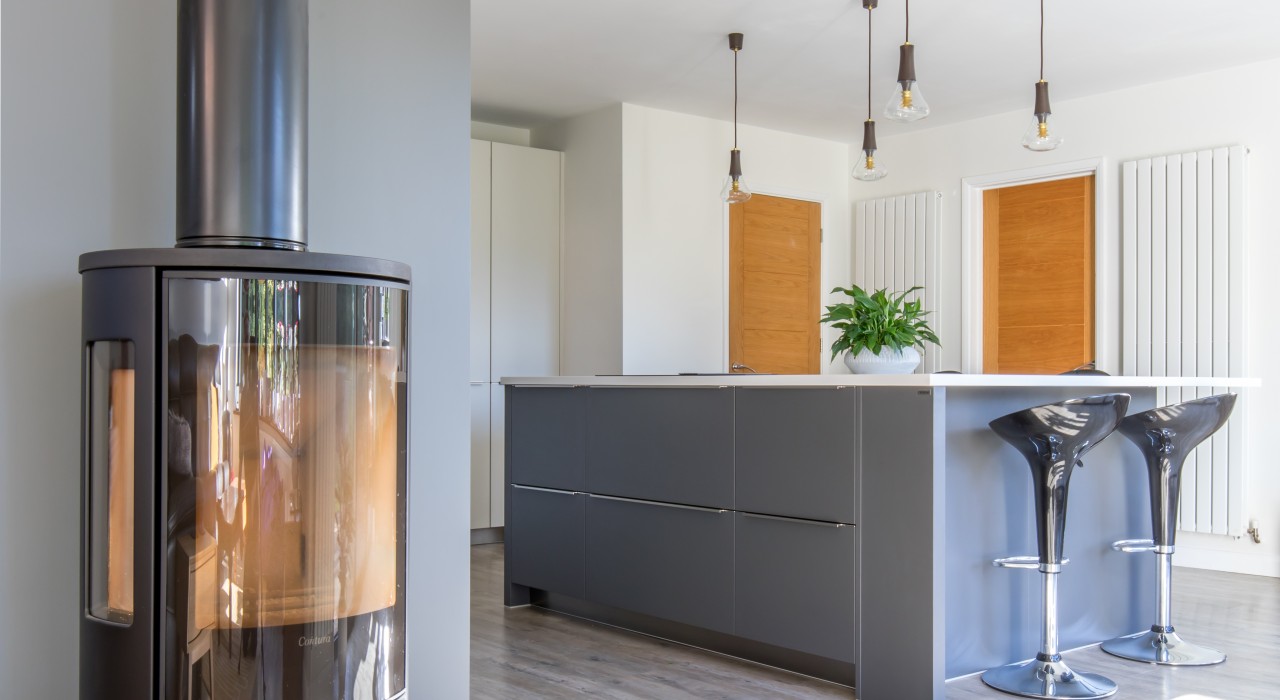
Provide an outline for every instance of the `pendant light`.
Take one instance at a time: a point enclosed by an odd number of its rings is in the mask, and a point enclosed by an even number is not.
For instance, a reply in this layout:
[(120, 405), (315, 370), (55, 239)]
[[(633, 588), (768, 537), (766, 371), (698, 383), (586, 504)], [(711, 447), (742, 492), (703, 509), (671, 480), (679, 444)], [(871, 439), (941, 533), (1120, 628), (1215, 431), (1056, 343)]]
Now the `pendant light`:
[(871, 11), (878, 5), (878, 0), (862, 0), (862, 6), (868, 10), (868, 34), (867, 117), (864, 123), (864, 133), (862, 151), (859, 161), (852, 174), (854, 178), (863, 181), (874, 181), (882, 179), (888, 175), (888, 171), (881, 165), (876, 163), (874, 156), (876, 150), (875, 129), (875, 123), (871, 116)]
[(914, 47), (909, 40), (909, 0), (906, 0), (906, 28), (904, 42), (900, 47), (900, 60), (896, 87), (893, 95), (884, 110), (884, 116), (890, 120), (902, 122), (912, 122), (929, 116), (930, 109), (919, 88), (916, 78), (914, 60)]
[(741, 159), (737, 139), (738, 71), (737, 72), (738, 54), (743, 46), (743, 33), (731, 33), (728, 35), (730, 48), (734, 56), (734, 143), (731, 152), (729, 172), (721, 192), (721, 198), (730, 205), (747, 201), (752, 196), (742, 176)]
[(1035, 85), (1035, 101), (1033, 121), (1022, 137), (1022, 146), (1033, 151), (1048, 151), (1056, 148), (1062, 143), (1063, 138), (1051, 130), (1050, 119), (1051, 112), (1049, 103), (1048, 84), (1044, 79), (1044, 0), (1040, 1), (1040, 79)]

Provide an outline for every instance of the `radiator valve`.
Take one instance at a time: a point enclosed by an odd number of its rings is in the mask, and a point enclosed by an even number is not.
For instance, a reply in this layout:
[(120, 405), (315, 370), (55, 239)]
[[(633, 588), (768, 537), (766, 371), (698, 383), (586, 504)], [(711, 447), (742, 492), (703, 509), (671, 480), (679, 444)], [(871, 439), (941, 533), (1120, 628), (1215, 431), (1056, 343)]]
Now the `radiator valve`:
[(1249, 520), (1249, 526), (1246, 532), (1252, 539), (1255, 544), (1260, 544), (1261, 542), (1259, 527), (1257, 519), (1254, 518)]

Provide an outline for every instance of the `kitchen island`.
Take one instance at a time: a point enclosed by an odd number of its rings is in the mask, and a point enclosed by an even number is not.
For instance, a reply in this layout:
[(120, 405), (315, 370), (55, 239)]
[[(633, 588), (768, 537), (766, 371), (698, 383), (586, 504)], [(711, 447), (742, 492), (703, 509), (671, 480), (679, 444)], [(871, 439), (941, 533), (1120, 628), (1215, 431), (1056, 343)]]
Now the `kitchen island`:
[[(943, 680), (1029, 657), (1040, 644), (1040, 580), (1035, 573), (993, 568), (994, 557), (1035, 553), (1030, 474), (1024, 459), (987, 429), (987, 421), (1022, 408), (1093, 394), (1123, 392), (1132, 395), (1131, 413), (1154, 407), (1156, 387), (1189, 386), (1221, 390), (1257, 382), (1227, 379), (934, 374), (919, 375), (506, 377), (506, 604), (541, 606), (855, 686), (863, 699), (944, 697)], [(1150, 534), (1145, 469), (1138, 450), (1116, 435), (1089, 453), (1072, 483), (1059, 607), (1061, 648), (1070, 649), (1146, 628), (1151, 622), (1154, 568), (1146, 558), (1111, 552), (1110, 542)]]

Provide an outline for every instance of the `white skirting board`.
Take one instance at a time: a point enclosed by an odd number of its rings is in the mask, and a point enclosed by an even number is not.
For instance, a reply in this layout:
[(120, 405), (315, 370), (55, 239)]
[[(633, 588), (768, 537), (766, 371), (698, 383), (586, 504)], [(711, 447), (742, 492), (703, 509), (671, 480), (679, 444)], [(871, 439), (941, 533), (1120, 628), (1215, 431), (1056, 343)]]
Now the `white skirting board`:
[(1273, 538), (1274, 533), (1264, 533), (1262, 544), (1255, 544), (1248, 535), (1241, 538), (1233, 538), (1188, 532), (1179, 533), (1174, 561), (1174, 566), (1280, 578), (1280, 553)]

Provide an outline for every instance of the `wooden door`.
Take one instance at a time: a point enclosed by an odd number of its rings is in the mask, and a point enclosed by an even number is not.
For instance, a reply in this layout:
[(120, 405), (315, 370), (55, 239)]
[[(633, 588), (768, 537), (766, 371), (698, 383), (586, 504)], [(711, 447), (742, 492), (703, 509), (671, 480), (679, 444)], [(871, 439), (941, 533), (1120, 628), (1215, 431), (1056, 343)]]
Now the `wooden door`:
[(731, 365), (744, 365), (762, 373), (795, 374), (815, 374), (820, 372), (821, 347), (818, 319), (820, 315), (821, 205), (817, 203), (756, 194), (747, 202), (730, 206), (729, 356)]
[(1094, 176), (1088, 176), (984, 191), (983, 212), (984, 231), (983, 256), (983, 372), (1006, 374), (1058, 374), (1095, 360), (1094, 297)]

